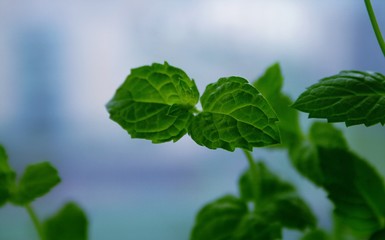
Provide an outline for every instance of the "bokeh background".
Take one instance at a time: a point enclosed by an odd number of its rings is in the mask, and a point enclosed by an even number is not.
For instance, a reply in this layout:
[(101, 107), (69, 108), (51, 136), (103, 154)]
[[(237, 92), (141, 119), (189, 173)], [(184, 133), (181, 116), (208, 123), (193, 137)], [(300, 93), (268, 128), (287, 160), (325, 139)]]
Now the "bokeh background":
[[(201, 93), (207, 84), (225, 76), (236, 75), (252, 80), (259, 76), (268, 65), (279, 61), (285, 76), (284, 91), (295, 99), (308, 86), (323, 77), (352, 69), (385, 72), (385, 62), (372, 30), (363, 1), (339, 0), (291, 0), (201, 0), (191, 1), (169, 0), (160, 1), (150, 0), (99, 0), (95, 1), (1, 0), (0, 5), (0, 141), (7, 149), (11, 165), (21, 174), (27, 164), (45, 160), (51, 161), (60, 171), (63, 182), (45, 197), (33, 204), (41, 219), (54, 213), (66, 201), (73, 200), (83, 207), (90, 220), (90, 240), (121, 239), (146, 240), (187, 240), (197, 210), (205, 203), (227, 193), (236, 193), (236, 181), (247, 163), (241, 152), (212, 151), (196, 145), (187, 135), (176, 143), (156, 145), (144, 140), (133, 139), (115, 123), (110, 121), (104, 106), (132, 68), (166, 60), (172, 65), (182, 68), (195, 80)], [(316, 188), (292, 169), (285, 152), (273, 152), (256, 148), (253, 154), (264, 161), (283, 178), (296, 184), (301, 194), (319, 216), (319, 225), (329, 230), (331, 225), (330, 215), (331, 207), (322, 190)], [(341, 124), (337, 124), (345, 133), (356, 152), (365, 157), (385, 176), (384, 128), (380, 126), (369, 127), (357, 126), (347, 128)], [(25, 210), (8, 204), (0, 210), (0, 240), (36, 240), (37, 236)], [(373, 0), (373, 4), (380, 24), (385, 32), (385, 2)], [(285, 239), (298, 239), (299, 232), (285, 231)], [(302, 124), (305, 130), (310, 121), (301, 113)]]

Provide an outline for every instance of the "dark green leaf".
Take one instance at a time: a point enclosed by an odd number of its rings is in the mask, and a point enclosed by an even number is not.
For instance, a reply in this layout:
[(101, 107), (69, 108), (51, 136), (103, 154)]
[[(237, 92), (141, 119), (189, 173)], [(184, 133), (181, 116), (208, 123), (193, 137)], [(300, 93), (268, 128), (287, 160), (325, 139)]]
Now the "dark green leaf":
[(196, 217), (195, 223), (190, 236), (190, 240), (258, 240), (262, 239), (267, 240), (271, 240), (280, 239), (281, 233), (281, 227), (276, 223), (268, 222), (261, 217), (255, 215), (249, 212), (246, 203), (234, 196), (226, 195), (204, 206), (198, 213)]
[(331, 239), (328, 235), (327, 233), (322, 230), (318, 229), (311, 231), (305, 234), (301, 239), (302, 240), (327, 240)]
[(300, 174), (308, 179), (318, 186), (322, 186), (323, 182), (323, 174), (320, 165), (317, 149), (311, 142), (307, 141), (303, 141), (303, 142), (296, 146), (290, 149), (289, 153), (291, 162), (296, 169)]
[(283, 78), (279, 64), (275, 63), (269, 67), (261, 77), (255, 81), (253, 85), (257, 88), (268, 101), (271, 105), (275, 111), (277, 115), (279, 120), (278, 124), (280, 131), (282, 144), (289, 147), (297, 144), (301, 140), (302, 136), (299, 121), (299, 116), (298, 111), (290, 107), (293, 104), (290, 98), (281, 92), (282, 87), (283, 83)]
[(114, 96), (107, 105), (107, 109), (110, 114), (110, 118), (116, 122), (130, 134), (134, 138), (141, 138), (150, 140), (155, 143), (166, 142), (171, 140), (176, 141), (187, 133), (187, 128), (193, 116), (192, 112), (199, 99), (199, 94), (195, 82), (188, 77), (181, 69), (171, 66), (165, 62), (163, 65), (155, 63), (150, 66), (145, 66), (137, 68), (131, 70), (131, 74), (127, 77), (124, 83), (119, 87)]
[(15, 174), (13, 170), (11, 168), (8, 163), (8, 157), (4, 148), (1, 144), (0, 146), (0, 207), (6, 203), (9, 198), (11, 194), (11, 190), (15, 183)]
[[(260, 181), (259, 192), (260, 197), (258, 200), (259, 205), (255, 207), (262, 215), (266, 221), (279, 223), (284, 227), (302, 230), (308, 227), (314, 227), (316, 223), (316, 220), (311, 210), (303, 200), (298, 196), (294, 187), (290, 183), (282, 181), (275, 175), (260, 161), (257, 166)], [(253, 191), (253, 187), (258, 187), (252, 185), (249, 169), (242, 174), (239, 181), (239, 187), (242, 199), (246, 201), (254, 201)]]
[[(259, 172), (260, 186), (260, 197), (261, 197), (260, 201), (265, 202), (269, 202), (275, 198), (279, 197), (281, 195), (287, 195), (295, 192), (294, 186), (287, 182), (285, 182), (280, 179), (275, 175), (261, 162), (257, 163)], [(253, 201), (253, 187), (252, 182), (250, 176), (250, 169), (247, 169), (241, 176), (239, 180), (239, 187), (241, 198), (247, 201)]]
[(297, 196), (282, 196), (275, 199), (271, 199), (270, 203), (266, 207), (262, 207), (262, 215), (267, 219), (274, 222), (279, 222), (285, 227), (292, 229), (304, 230), (307, 228), (315, 228), (317, 221), (314, 215), (309, 207), (302, 199)]
[(372, 72), (350, 71), (343, 71), (336, 75), (322, 79), (317, 83), (308, 88), (304, 93), (302, 93), (293, 106), (298, 110), (309, 113), (309, 118), (325, 118), (330, 122), (344, 122), (348, 126), (360, 124), (364, 124), (368, 126), (380, 123), (384, 126), (385, 120), (385, 76), (379, 73)]
[(347, 150), (338, 148), (330, 149), (319, 147), (318, 151), (322, 170), (324, 175), (324, 187), (328, 193), (329, 197), (335, 205), (335, 213), (342, 221), (359, 235), (368, 235), (384, 227), (385, 225), (385, 189), (383, 180), (373, 168), (369, 164), (359, 157)]
[(84, 240), (88, 239), (88, 223), (86, 215), (83, 211), (76, 203), (70, 202), (65, 205), (58, 213), (48, 219), (44, 223), (44, 232), (47, 240)]
[(248, 213), (247, 205), (242, 201), (235, 197), (236, 196), (227, 195), (212, 202), (206, 205), (198, 212), (193, 229), (191, 233), (190, 240), (208, 240), (231, 239), (234, 233), (238, 226), (241, 222), (243, 217)]
[(326, 148), (335, 148), (348, 149), (348, 146), (342, 132), (338, 129), (333, 126), (332, 124), (319, 122), (316, 122), (312, 124), (310, 128), (309, 135), (311, 141), (314, 145)]
[(40, 163), (34, 164), (28, 166), (23, 174), (19, 183), (17, 187), (16, 191), (12, 197), (12, 202), (19, 205), (23, 205), (32, 202), (34, 199), (42, 196), (49, 192), (50, 190), (60, 182), (60, 178), (56, 169), (48, 162), (44, 162)]
[(251, 85), (245, 79), (238, 77), (220, 78), (217, 83), (209, 84), (201, 98), (203, 112), (199, 113), (193, 120), (189, 129), (189, 133), (195, 142), (211, 149), (222, 148), (233, 152), (237, 148), (241, 148), (250, 150), (254, 147), (261, 147), (279, 143), (280, 140), (278, 128), (276, 125), (277, 117), (265, 98)]
[(385, 228), (383, 229), (382, 229), (379, 231), (378, 231), (371, 236), (370, 240), (384, 240), (385, 238)]
[(282, 239), (282, 226), (276, 222), (272, 222), (268, 220), (262, 216), (258, 216), (253, 213), (251, 213), (245, 216), (244, 216), (241, 222), (234, 233), (233, 237), (225, 239), (234, 240), (277, 240)]
[(343, 136), (342, 132), (329, 123), (316, 122), (311, 125), (309, 132), (310, 141), (303, 141), (290, 149), (289, 150), (290, 157), (291, 161), (294, 166), (302, 175), (310, 180), (318, 186), (322, 186), (323, 182), (323, 174), (320, 165), (320, 161), (318, 153), (318, 147), (331, 148), (336, 148), (347, 149), (348, 147), (346, 141)]

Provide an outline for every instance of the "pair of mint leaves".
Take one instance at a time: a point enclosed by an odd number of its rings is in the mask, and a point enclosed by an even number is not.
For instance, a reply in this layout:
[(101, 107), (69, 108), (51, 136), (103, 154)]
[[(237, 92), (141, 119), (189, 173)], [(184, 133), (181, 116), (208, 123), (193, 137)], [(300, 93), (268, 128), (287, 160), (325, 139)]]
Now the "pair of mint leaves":
[[(250, 150), (254, 147), (262, 147), (276, 144), (280, 142), (280, 130), (288, 134), (298, 131), (298, 126), (293, 126), (289, 116), (282, 119), (278, 116), (281, 109), (284, 115), (291, 115), (288, 104), (290, 100), (285, 95), (279, 94), (282, 86), (282, 79), (272, 82), (264, 81), (265, 75), (250, 85), (246, 79), (234, 76), (219, 79), (216, 83), (208, 84), (201, 98), (194, 81), (190, 79), (184, 71), (165, 62), (164, 64), (155, 63), (150, 66), (145, 66), (133, 69), (123, 84), (119, 87), (114, 96), (106, 106), (110, 114), (110, 118), (120, 125), (134, 138), (148, 139), (155, 143), (180, 140), (187, 132), (197, 144), (213, 149), (222, 148), (233, 152), (237, 148)], [(324, 79), (307, 89), (292, 106), (301, 111), (309, 113), (309, 117), (320, 118), (326, 118), (330, 122), (344, 122), (348, 125), (364, 124), (368, 126), (378, 123), (385, 124), (385, 77), (379, 73), (354, 71), (344, 71), (339, 74)], [(202, 111), (198, 111), (196, 107), (200, 99)], [(277, 123), (282, 121), (279, 131)], [(288, 136), (287, 141), (293, 142)]]
[[(44, 162), (28, 165), (18, 181), (17, 181), (15, 172), (8, 163), (8, 157), (4, 147), (0, 145), (0, 207), (8, 202), (18, 206), (30, 209), (30, 204), (36, 199), (45, 195), (61, 181), (57, 170), (48, 162)], [(88, 235), (87, 231), (88, 225), (87, 219), (85, 214), (79, 206), (73, 202), (68, 202), (56, 213), (45, 220), (40, 230), (44, 240), (66, 240), (70, 239), (77, 240), (86, 240)]]

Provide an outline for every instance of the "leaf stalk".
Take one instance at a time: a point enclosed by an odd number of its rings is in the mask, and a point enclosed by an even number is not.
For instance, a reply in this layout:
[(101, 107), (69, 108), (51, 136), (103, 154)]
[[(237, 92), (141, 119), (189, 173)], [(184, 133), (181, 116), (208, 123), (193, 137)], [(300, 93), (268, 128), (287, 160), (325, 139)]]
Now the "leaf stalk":
[(30, 204), (26, 204), (25, 207), (32, 221), (40, 239), (41, 240), (45, 240), (45, 239), (42, 227), (38, 218), (34, 210)]
[(373, 8), (370, 0), (365, 0), (366, 9), (367, 9), (372, 26), (376, 36), (378, 42), (384, 56), (385, 58), (385, 42), (378, 24)]
[(261, 175), (260, 177), (261, 172), (259, 167), (254, 160), (254, 159), (250, 151), (243, 150), (244, 153), (248, 161), (250, 170), (249, 171), (251, 181), (252, 185), (253, 196), (254, 202), (254, 210), (257, 211), (258, 211), (258, 207), (260, 199), (261, 191)]

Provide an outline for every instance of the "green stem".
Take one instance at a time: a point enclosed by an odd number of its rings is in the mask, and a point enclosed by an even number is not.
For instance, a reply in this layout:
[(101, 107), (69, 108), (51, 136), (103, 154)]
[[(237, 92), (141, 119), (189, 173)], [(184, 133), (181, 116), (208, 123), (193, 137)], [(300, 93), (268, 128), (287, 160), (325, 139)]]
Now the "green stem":
[(254, 207), (255, 211), (258, 211), (258, 207), (260, 198), (260, 189), (261, 183), (260, 170), (258, 166), (255, 162), (254, 159), (249, 151), (243, 150), (244, 154), (245, 154), (249, 164), (250, 170), (249, 172), (251, 181), (253, 187), (252, 188), (254, 200)]
[(385, 58), (385, 43), (381, 33), (381, 31), (377, 22), (373, 8), (371, 3), (370, 0), (365, 0), (365, 4), (368, 12), (371, 23), (376, 36), (376, 37), (381, 49), (384, 56)]
[(37, 232), (39, 236), (40, 240), (45, 240), (45, 239), (41, 225), (39, 220), (35, 212), (31, 206), (32, 205), (26, 204), (25, 207), (32, 221)]

